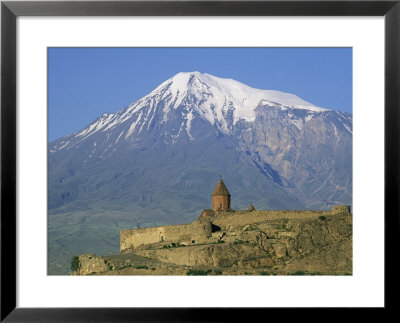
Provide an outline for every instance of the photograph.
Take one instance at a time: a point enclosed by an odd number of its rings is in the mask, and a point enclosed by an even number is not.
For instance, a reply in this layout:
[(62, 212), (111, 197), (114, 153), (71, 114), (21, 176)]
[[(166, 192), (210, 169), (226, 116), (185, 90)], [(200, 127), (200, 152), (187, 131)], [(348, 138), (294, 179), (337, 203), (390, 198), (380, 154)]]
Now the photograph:
[(253, 275), (282, 276), (353, 275), (353, 47), (47, 47), (47, 275), (82, 276), (86, 275), (223, 276)]
[[(6, 0), (1, 3), (1, 232), (0, 322), (119, 322), (132, 321), (149, 322), (240, 321), (242, 317), (258, 317), (279, 310), (297, 315), (305, 309), (359, 309), (396, 310), (397, 303), (389, 296), (398, 279), (393, 274), (396, 244), (392, 240), (399, 235), (399, 100), (400, 0), (360, 1), (350, 0), (278, 1), (32, 1)], [(215, 285), (218, 295), (210, 291)]]

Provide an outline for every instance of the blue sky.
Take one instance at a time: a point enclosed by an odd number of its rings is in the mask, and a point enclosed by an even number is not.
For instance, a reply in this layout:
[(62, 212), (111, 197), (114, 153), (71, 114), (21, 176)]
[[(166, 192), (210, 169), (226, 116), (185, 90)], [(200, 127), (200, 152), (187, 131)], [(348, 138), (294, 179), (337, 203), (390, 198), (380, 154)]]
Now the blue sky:
[(255, 88), (277, 90), (294, 94), (305, 100), (321, 107), (352, 113), (352, 48), (347, 48), (48, 48), (48, 139), (52, 141), (68, 134), (74, 133), (83, 128), (105, 112), (115, 112), (146, 95), (164, 81), (180, 72), (197, 71), (214, 75), (219, 77), (232, 78)]

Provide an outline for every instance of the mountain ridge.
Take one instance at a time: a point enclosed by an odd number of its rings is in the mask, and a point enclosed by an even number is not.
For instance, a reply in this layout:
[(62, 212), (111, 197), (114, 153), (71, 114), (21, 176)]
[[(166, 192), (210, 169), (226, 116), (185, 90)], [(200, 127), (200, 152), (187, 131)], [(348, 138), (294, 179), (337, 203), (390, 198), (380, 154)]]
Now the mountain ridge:
[[(229, 191), (234, 197), (232, 208), (246, 210), (251, 201), (257, 209), (329, 209), (336, 204), (352, 205), (352, 117), (349, 113), (320, 108), (291, 94), (282, 95), (279, 91), (268, 92), (264, 90), (252, 89), (242, 83), (195, 72), (178, 74), (162, 83), (147, 95), (115, 113), (105, 113), (82, 129), (48, 144), (48, 193), (49, 227), (49, 239), (59, 246), (48, 254), (56, 258), (60, 248), (69, 254), (75, 245), (76, 254), (85, 252), (78, 249), (87, 245), (89, 235), (92, 242), (89, 251), (104, 254), (118, 249), (118, 235), (121, 228), (172, 224), (190, 222), (199, 215), (201, 210), (209, 207), (208, 198), (221, 174)], [(100, 240), (95, 232), (102, 232), (113, 239)], [(266, 93), (275, 93), (275, 97), (262, 97)], [(253, 95), (245, 101), (246, 95)]]
[[(193, 95), (198, 96), (200, 86), (212, 87), (213, 91), (201, 94), (213, 97), (217, 102), (207, 102), (210, 106), (205, 108), (202, 104), (197, 112), (204, 120), (208, 120), (213, 126), (216, 121), (221, 123), (224, 119), (224, 112), (228, 114), (229, 108), (229, 104), (235, 104), (235, 110), (241, 110), (236, 117), (234, 117), (233, 124), (242, 119), (249, 121), (253, 121), (255, 117), (254, 111), (258, 104), (263, 101), (268, 101), (270, 105), (279, 105), (284, 109), (303, 109), (316, 112), (329, 111), (329, 110), (318, 107), (291, 94), (273, 90), (266, 90), (256, 89), (239, 82), (232, 79), (219, 78), (208, 74), (202, 74), (198, 72), (193, 72), (183, 73), (181, 72), (161, 84), (148, 94), (128, 106), (114, 113), (105, 113), (78, 132), (72, 135), (68, 135), (54, 141), (55, 142), (63, 138), (80, 137), (84, 138), (102, 129), (104, 131), (112, 128), (127, 121), (145, 107), (145, 103), (151, 103), (156, 99), (162, 100), (167, 100), (168, 104), (164, 107), (163, 121), (166, 121), (167, 115), (170, 109), (176, 109), (188, 95)], [(220, 111), (217, 111), (217, 115), (212, 116), (212, 107), (216, 105), (221, 107)], [(234, 96), (229, 89), (230, 85), (236, 92)], [(211, 81), (212, 86), (207, 85), (204, 80)], [(226, 127), (219, 129), (227, 133)], [(192, 116), (188, 117), (189, 127)], [(233, 98), (239, 95), (239, 100)], [(140, 116), (134, 121), (140, 121)], [(196, 92), (192, 89), (197, 86)], [(132, 134), (133, 127), (128, 135)], [(215, 89), (220, 90), (219, 94)], [(247, 101), (245, 104), (241, 101)]]

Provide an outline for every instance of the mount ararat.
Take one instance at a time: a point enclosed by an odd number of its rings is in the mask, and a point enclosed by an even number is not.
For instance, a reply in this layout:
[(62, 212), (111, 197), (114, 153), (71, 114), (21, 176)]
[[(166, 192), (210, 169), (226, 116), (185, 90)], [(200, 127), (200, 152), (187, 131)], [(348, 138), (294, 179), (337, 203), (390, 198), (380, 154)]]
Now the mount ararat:
[(225, 79), (197, 72), (178, 74), (161, 84), (146, 96), (115, 113), (106, 113), (80, 131), (49, 143), (48, 148), (49, 264), (49, 273), (65, 273), (65, 263), (61, 258), (93, 251), (100, 254), (118, 252), (120, 229), (125, 228), (190, 222), (199, 216), (202, 209), (210, 207), (210, 195), (221, 175), (232, 196), (232, 209), (246, 209), (251, 201), (257, 209), (329, 209), (333, 204), (352, 204), (352, 114), (318, 107), (294, 95), (277, 91), (255, 89), (231, 79)]

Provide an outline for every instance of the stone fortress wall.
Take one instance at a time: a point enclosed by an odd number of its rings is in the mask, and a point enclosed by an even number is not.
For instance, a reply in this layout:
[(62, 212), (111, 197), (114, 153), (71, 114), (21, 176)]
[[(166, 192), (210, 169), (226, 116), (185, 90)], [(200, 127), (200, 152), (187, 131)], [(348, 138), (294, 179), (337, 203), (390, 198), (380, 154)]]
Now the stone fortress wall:
[(80, 255), (77, 260), (78, 268), (73, 274), (84, 275), (109, 272), (115, 270), (145, 270), (151, 268), (151, 271), (168, 268), (168, 275), (170, 269), (179, 266), (200, 266), (229, 268), (231, 274), (240, 273), (242, 268), (260, 273), (260, 268), (277, 272), (278, 268), (288, 272), (304, 271), (315, 272), (339, 272), (352, 273), (352, 219), (349, 206), (341, 205), (333, 206), (331, 210), (255, 210), (252, 202), (247, 210), (234, 210), (230, 208), (230, 195), (221, 178), (212, 195), (212, 209), (204, 209), (198, 219), (188, 224), (184, 224), (125, 230), (120, 231), (120, 255), (96, 256), (94, 254)]
[(334, 214), (343, 213), (342, 211), (338, 212), (336, 209), (331, 211), (328, 210), (324, 211), (314, 211), (281, 210), (274, 211), (270, 210), (258, 210), (250, 212), (250, 211), (239, 210), (231, 212), (224, 212), (217, 214), (212, 220), (212, 224), (219, 227), (223, 231), (234, 229), (238, 229), (240, 227), (244, 225), (250, 225), (267, 220), (282, 219), (309, 219), (316, 218), (320, 216), (328, 216)]
[(267, 220), (280, 219), (308, 219), (317, 218), (321, 216), (327, 216), (344, 213), (350, 213), (350, 206), (333, 206), (331, 211), (305, 211), (289, 210), (267, 211), (263, 210), (255, 211), (234, 210), (216, 213), (211, 217), (201, 217), (192, 223), (188, 224), (165, 226), (147, 228), (124, 230), (120, 231), (120, 254), (129, 253), (140, 247), (156, 243), (164, 242), (168, 243), (188, 242), (201, 240), (209, 238), (214, 230), (228, 231), (239, 228), (244, 225), (250, 225)]
[(332, 212), (333, 214), (344, 213), (350, 213), (350, 206), (346, 205), (337, 205), (332, 207)]
[(198, 239), (205, 239), (211, 236), (212, 232), (211, 223), (208, 219), (198, 219), (192, 223), (186, 224), (165, 226), (124, 230), (120, 231), (120, 254), (128, 253), (142, 246), (156, 243), (167, 242), (175, 242), (190, 241)]

